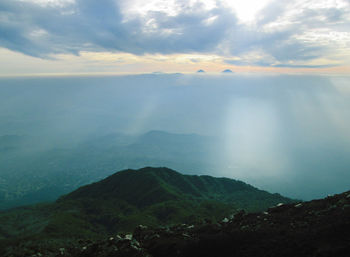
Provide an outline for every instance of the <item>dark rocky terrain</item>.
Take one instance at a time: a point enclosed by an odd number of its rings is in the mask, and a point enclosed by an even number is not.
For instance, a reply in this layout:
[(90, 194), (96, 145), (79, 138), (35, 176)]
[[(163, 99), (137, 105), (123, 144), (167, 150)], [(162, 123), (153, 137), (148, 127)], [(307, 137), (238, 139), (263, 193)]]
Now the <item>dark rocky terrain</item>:
[(79, 245), (78, 241), (85, 240), (95, 241), (114, 236), (119, 233), (129, 234), (140, 224), (150, 227), (167, 227), (182, 223), (191, 224), (197, 224), (206, 219), (214, 224), (243, 210), (247, 212), (256, 212), (264, 210), (279, 203), (295, 203), (295, 200), (261, 190), (241, 181), (225, 178), (217, 178), (209, 176), (184, 175), (167, 168), (159, 168), (148, 167), (137, 170), (126, 170), (120, 171), (98, 182), (87, 185), (59, 198), (56, 202), (20, 207), (0, 212), (0, 256), (30, 256), (36, 253), (37, 249), (46, 253), (56, 249)]
[(57, 257), (61, 256), (72, 257), (134, 257), (162, 257), (189, 256), (193, 257), (218, 256), (272, 256), (303, 256), (336, 257), (349, 256), (350, 250), (350, 190), (348, 192), (313, 201), (289, 204), (280, 204), (264, 212), (252, 213), (239, 212), (232, 217), (224, 218), (221, 222), (213, 223), (205, 220), (196, 224), (182, 224), (169, 227), (152, 228), (140, 225), (136, 228), (132, 234), (120, 234), (98, 241), (80, 240), (77, 245), (68, 245), (64, 248), (44, 252), (37, 248), (35, 253), (29, 255), (20, 251), (4, 256), (48, 256)]

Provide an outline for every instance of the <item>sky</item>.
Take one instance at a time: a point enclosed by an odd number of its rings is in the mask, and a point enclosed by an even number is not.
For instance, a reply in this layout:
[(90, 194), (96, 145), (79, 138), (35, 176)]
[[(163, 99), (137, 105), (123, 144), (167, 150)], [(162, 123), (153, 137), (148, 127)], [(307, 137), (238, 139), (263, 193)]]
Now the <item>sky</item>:
[(228, 69), (238, 72), (267, 72), (290, 73), (335, 74), (350, 74), (350, 2), (346, 0), (226, 0), (219, 1), (211, 0), (82, 0), (0, 0), (0, 76), (38, 75), (45, 74), (83, 74), (108, 73), (115, 74), (161, 72), (172, 72), (193, 73), (200, 69), (213, 73)]

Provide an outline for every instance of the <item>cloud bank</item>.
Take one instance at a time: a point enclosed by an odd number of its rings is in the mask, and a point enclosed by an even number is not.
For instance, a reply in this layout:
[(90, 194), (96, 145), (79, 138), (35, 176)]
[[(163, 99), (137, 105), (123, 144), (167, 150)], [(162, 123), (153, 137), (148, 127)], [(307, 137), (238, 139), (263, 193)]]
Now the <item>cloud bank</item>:
[(108, 0), (2, 0), (0, 4), (0, 46), (15, 51), (39, 58), (54, 58), (58, 54), (70, 54), (79, 55), (82, 51), (95, 52), (110, 52), (129, 53), (138, 55), (153, 54), (214, 54), (222, 56), (227, 64), (281, 67), (315, 68), (346, 65), (350, 65), (350, 4), (347, 0), (332, 1), (328, 0), (310, 1), (301, 0), (285, 1), (270, 1), (256, 13), (253, 20), (245, 22), (234, 8), (224, 1), (150, 1), (146, 3), (142, 1)]

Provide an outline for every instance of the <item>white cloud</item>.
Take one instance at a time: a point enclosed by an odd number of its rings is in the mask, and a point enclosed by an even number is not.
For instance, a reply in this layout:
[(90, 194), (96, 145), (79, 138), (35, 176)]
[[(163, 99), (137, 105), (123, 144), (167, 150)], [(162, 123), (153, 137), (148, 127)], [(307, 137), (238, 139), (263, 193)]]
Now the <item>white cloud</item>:
[(141, 0), (103, 0), (99, 1), (87, 0), (23, 0), (18, 4), (19, 0), (3, 0), (0, 4), (0, 46), (29, 55), (47, 58), (59, 54), (73, 54), (77, 55), (81, 52), (121, 52), (139, 55), (152, 54), (193, 54), (220, 55), (238, 65), (281, 66), (295, 65), (308, 67), (350, 64), (350, 39), (350, 3), (344, 0), (296, 0), (292, 1), (282, 0), (265, 0), (261, 1), (243, 0), (236, 1), (164, 0), (151, 0), (146, 2)]
[(225, 4), (233, 9), (237, 16), (240, 21), (241, 22), (246, 23), (250, 23), (255, 21), (257, 17), (258, 12), (262, 10), (271, 0), (236, 0), (232, 1), (228, 0), (224, 0)]

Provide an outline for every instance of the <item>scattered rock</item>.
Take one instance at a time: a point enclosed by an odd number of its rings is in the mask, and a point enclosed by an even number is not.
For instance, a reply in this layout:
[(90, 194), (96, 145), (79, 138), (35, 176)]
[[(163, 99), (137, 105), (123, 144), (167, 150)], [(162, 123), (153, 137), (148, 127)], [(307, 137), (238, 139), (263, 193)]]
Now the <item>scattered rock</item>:
[(233, 219), (224, 218), (222, 222), (216, 223), (205, 222), (194, 225), (182, 224), (169, 227), (151, 228), (141, 225), (134, 230), (133, 234), (119, 235), (108, 237), (104, 240), (95, 242), (84, 240), (77, 240), (79, 246), (75, 247), (58, 248), (58, 250), (38, 253), (39, 249), (22, 255), (9, 255), (4, 257), (16, 256), (51, 257), (155, 257), (207, 257), (218, 256), (222, 257), (237, 256), (253, 257), (262, 255), (274, 257), (281, 256), (291, 256), (306, 257), (310, 256), (331, 257), (346, 257), (350, 251), (350, 245), (348, 240), (350, 236), (350, 202), (348, 197), (349, 193), (337, 195), (321, 200), (317, 200), (295, 204), (286, 204), (273, 208), (268, 212), (249, 214), (238, 212)]
[(236, 215), (235, 213), (234, 218), (236, 220), (238, 220), (242, 219), (245, 215), (245, 211), (243, 210), (239, 211)]
[(299, 203), (293, 206), (296, 208), (299, 208), (303, 206), (302, 203)]
[(225, 217), (222, 221), (224, 223), (230, 222), (229, 221), (229, 219)]
[(343, 210), (350, 207), (350, 205), (349, 204), (345, 204), (342, 208)]
[(59, 248), (59, 251), (61, 255), (64, 255), (65, 252), (65, 248)]
[(128, 234), (124, 236), (126, 237), (124, 239), (128, 240), (132, 240), (133, 235), (132, 234)]

